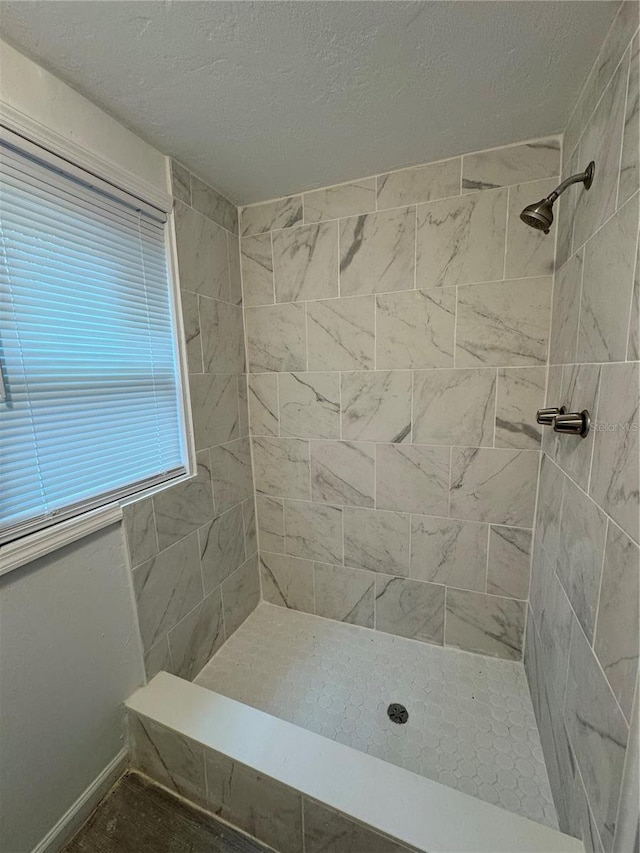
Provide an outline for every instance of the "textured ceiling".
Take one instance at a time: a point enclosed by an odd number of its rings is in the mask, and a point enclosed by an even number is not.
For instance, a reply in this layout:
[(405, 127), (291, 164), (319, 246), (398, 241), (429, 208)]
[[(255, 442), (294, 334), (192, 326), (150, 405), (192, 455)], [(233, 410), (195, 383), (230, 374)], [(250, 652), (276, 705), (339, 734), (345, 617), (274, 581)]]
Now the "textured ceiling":
[(7, 2), (1, 4), (0, 30), (4, 37), (163, 151), (170, 153), (237, 203), (245, 203), (562, 130), (617, 7), (617, 2), (534, 2), (394, 2), (152, 2), (142, 1)]

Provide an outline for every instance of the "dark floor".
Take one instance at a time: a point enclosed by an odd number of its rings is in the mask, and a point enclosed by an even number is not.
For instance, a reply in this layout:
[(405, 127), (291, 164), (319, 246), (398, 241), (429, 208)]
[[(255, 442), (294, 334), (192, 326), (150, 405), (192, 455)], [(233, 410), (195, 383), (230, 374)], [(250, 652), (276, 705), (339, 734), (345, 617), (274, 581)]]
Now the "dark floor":
[(268, 853), (269, 849), (247, 838), (207, 815), (189, 806), (136, 774), (128, 773), (121, 780), (100, 804), (84, 826), (62, 853)]

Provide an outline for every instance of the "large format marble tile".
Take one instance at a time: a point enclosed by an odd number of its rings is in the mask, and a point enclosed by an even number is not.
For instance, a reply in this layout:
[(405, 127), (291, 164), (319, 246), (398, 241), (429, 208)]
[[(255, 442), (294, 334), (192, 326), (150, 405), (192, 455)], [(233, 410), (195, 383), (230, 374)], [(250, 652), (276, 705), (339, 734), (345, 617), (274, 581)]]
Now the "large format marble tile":
[(377, 199), (378, 209), (398, 207), (459, 195), (461, 176), (461, 157), (379, 175), (377, 179)]
[(560, 364), (576, 361), (577, 345), (580, 300), (581, 296), (582, 278), (583, 252), (579, 252), (574, 255), (556, 272), (553, 297), (549, 355), (550, 364)]
[(202, 348), (200, 333), (200, 324), (198, 294), (182, 289), (180, 293), (182, 312), (182, 324), (187, 355), (188, 373), (203, 373)]
[(640, 165), (639, 161), (640, 141), (640, 41), (637, 33), (631, 45), (630, 69), (627, 92), (620, 167), (618, 197), (617, 203), (619, 207), (627, 201), (640, 187)]
[(638, 670), (640, 626), (639, 612), (640, 590), (640, 549), (613, 523), (609, 521), (604, 559), (602, 582), (597, 619), (595, 652), (623, 711), (630, 722), (634, 688)]
[(243, 302), (242, 289), (242, 278), (240, 254), (240, 240), (237, 235), (227, 232), (227, 242), (229, 269), (229, 301), (235, 305), (242, 306)]
[[(580, 364), (578, 365), (564, 365), (560, 402), (569, 412), (588, 410), (593, 418), (595, 414), (600, 375), (600, 365)], [(595, 432), (592, 430), (585, 439), (569, 435), (557, 434), (555, 458), (557, 464), (585, 491), (588, 485)]]
[(244, 373), (245, 367), (244, 331), (242, 307), (202, 297), (200, 301), (200, 333), (202, 344), (204, 371), (208, 373)]
[(205, 592), (209, 592), (217, 587), (246, 560), (245, 550), (242, 507), (238, 504), (215, 518), (214, 520), (200, 528), (198, 532), (201, 562)]
[(488, 446), (493, 446), (496, 384), (496, 372), (492, 369), (450, 369), (414, 371), (413, 400), (413, 442), (422, 444)]
[(314, 586), (313, 563), (305, 560), (283, 555), (262, 552), (260, 556), (260, 565), (262, 596), (263, 600), (276, 605), (310, 613), (314, 613)]
[(269, 233), (241, 238), (241, 258), (243, 301), (246, 306), (253, 306), (273, 303), (275, 300), (271, 235)]
[(248, 362), (250, 372), (302, 371), (306, 369), (306, 321), (304, 304), (285, 304), (270, 306), (247, 308), (245, 314)]
[(584, 362), (622, 361), (626, 358), (629, 309), (632, 295), (638, 231), (638, 195), (635, 195), (586, 245), (578, 337), (577, 361)]
[(136, 568), (133, 573), (133, 579), (140, 630), (144, 648), (148, 650), (171, 628), (203, 599), (202, 579), (197, 535), (195, 532)]
[(318, 299), (338, 297), (338, 222), (328, 222), (274, 232), (272, 236), (273, 250), (273, 262), (276, 298), (277, 302), (302, 301), (306, 299)]
[[(557, 270), (571, 257), (573, 250), (573, 226), (575, 215), (575, 207), (578, 193), (569, 191), (564, 193), (554, 206), (557, 231), (555, 265)], [(579, 150), (577, 147), (572, 156), (563, 163), (562, 180), (584, 169), (579, 158)]]
[(560, 140), (553, 137), (525, 143), (468, 154), (463, 157), (462, 188), (466, 191), (499, 187), (556, 176), (560, 173)]
[(229, 294), (229, 271), (226, 232), (197, 211), (177, 202), (174, 209), (175, 219), (177, 259), (181, 288), (212, 298), (227, 299)]
[(489, 551), (487, 569), (487, 593), (521, 599), (528, 599), (532, 542), (532, 531), (520, 528), (491, 525), (489, 536)]
[(257, 543), (257, 526), (255, 500), (253, 495), (242, 502), (242, 507), (245, 547), (245, 551), (247, 558), (257, 552), (258, 548)]
[(544, 405), (546, 377), (545, 367), (533, 367), (529, 368), (502, 368), (498, 370), (498, 384), (496, 410), (495, 447), (509, 447), (525, 449), (539, 449), (541, 442), (542, 430), (536, 421), (536, 411)]
[(236, 206), (216, 190), (192, 175), (191, 180), (191, 202), (194, 208), (226, 230), (238, 234), (238, 216)]
[(450, 454), (448, 447), (408, 446), (399, 446), (391, 444), (377, 444), (376, 449), (376, 507), (381, 509), (446, 516), (448, 507), (449, 460)]
[(456, 333), (456, 365), (460, 367), (489, 365), (502, 366), (541, 365), (546, 364), (552, 279), (547, 277), (473, 285), (459, 288)]
[(563, 588), (555, 573), (549, 570), (544, 586), (540, 608), (536, 610), (536, 617), (540, 639), (540, 651), (545, 673), (545, 679), (552, 689), (553, 695), (562, 707), (566, 682), (570, 643), (572, 630), (580, 630), (571, 606)]
[(342, 527), (342, 508), (335, 506), (314, 502), (285, 500), (284, 507), (285, 549), (287, 554), (310, 560), (341, 564), (343, 560)]
[(238, 438), (239, 433), (238, 389), (236, 376), (231, 374), (192, 374), (189, 379), (195, 443), (196, 450), (206, 449)]
[(348, 507), (343, 509), (344, 537), (344, 565), (390, 574), (408, 576), (410, 560), (410, 516), (406, 514)]
[(376, 296), (376, 369), (409, 368), (429, 368), (448, 367), (453, 365), (454, 328), (455, 318), (455, 289), (449, 288), (386, 294)]
[(195, 530), (213, 518), (214, 508), (209, 453), (202, 452), (197, 455), (196, 476), (158, 492), (153, 496), (154, 513), (159, 549), (162, 550)]
[(375, 502), (375, 450), (373, 446), (363, 443), (355, 443), (339, 441), (312, 441), (310, 445), (311, 457), (311, 483), (313, 500), (342, 505), (351, 505), (365, 507), (373, 507)]
[(375, 211), (376, 207), (376, 179), (374, 177), (307, 192), (303, 194), (305, 223), (310, 223), (364, 214)]
[(250, 429), (251, 435), (268, 435), (275, 436), (279, 435), (278, 383), (278, 374), (250, 374), (248, 378), (249, 411)]
[(415, 208), (408, 208), (347, 218), (340, 222), (340, 294), (346, 296), (412, 289), (414, 285)]
[(562, 500), (563, 484), (566, 479), (559, 468), (544, 453), (541, 463), (536, 523), (536, 534), (540, 540), (548, 557), (552, 562), (554, 566), (558, 550), (560, 519)]
[(253, 555), (224, 581), (221, 587), (222, 594), (225, 635), (227, 639), (242, 623), (258, 604), (260, 597), (260, 585), (258, 561), (258, 555)]
[(264, 550), (279, 553), (284, 553), (284, 518), (283, 499), (257, 495), (256, 500), (257, 517), (260, 547), (261, 552)]
[(152, 498), (145, 499), (136, 501), (123, 507), (123, 517), (130, 562), (130, 566), (134, 567), (154, 556), (159, 551), (156, 532)]
[[(549, 365), (547, 372), (547, 383), (545, 399), (545, 407), (560, 407), (562, 387), (563, 369), (563, 365)], [(550, 459), (555, 460), (557, 445), (559, 434), (555, 433), (553, 429), (542, 429), (542, 435), (541, 450), (548, 455)]]
[(557, 186), (559, 179), (555, 178), (532, 182), (510, 187), (509, 192), (507, 238), (505, 269), (505, 277), (512, 279), (523, 277), (552, 275), (554, 271), (555, 223), (551, 226), (549, 235), (530, 227), (520, 220), (520, 214), (524, 207), (548, 196)]
[(572, 632), (564, 710), (564, 719), (604, 849), (610, 852), (615, 832), (616, 815), (628, 735), (628, 727), (593, 653), (582, 631), (578, 628)]
[(237, 381), (238, 397), (238, 413), (239, 437), (245, 437), (250, 436), (248, 399), (248, 374), (238, 374), (236, 377)]
[(353, 370), (373, 368), (375, 359), (375, 296), (366, 296), (315, 301), (307, 303), (307, 325), (309, 370)]
[(378, 441), (398, 443), (411, 440), (411, 373), (407, 371), (345, 372), (341, 377), (342, 417), (342, 437), (347, 440)]
[(640, 522), (639, 501), (640, 496), (639, 423), (639, 396), (640, 366), (635, 363), (602, 366), (592, 469), (589, 494), (636, 542), (640, 540), (639, 529)]
[(315, 615), (370, 628), (374, 627), (375, 576), (369, 572), (316, 562), (314, 568), (315, 598)]
[(216, 589), (169, 631), (168, 638), (171, 656), (173, 673), (188, 680), (192, 680), (220, 647), (224, 641), (224, 632), (222, 612), (222, 602), (220, 589)]
[(293, 438), (255, 437), (252, 439), (254, 474), (256, 492), (272, 496), (308, 500), (310, 496), (309, 451), (309, 441)]
[(446, 620), (445, 643), (469, 650), (507, 659), (517, 660), (521, 659), (524, 640), (526, 602), (475, 592), (447, 588), (446, 597)]
[(640, 241), (639, 239), (632, 300), (627, 351), (627, 360), (640, 360)]
[(366, 827), (350, 820), (343, 815), (318, 803), (304, 797), (304, 840), (306, 853), (353, 853), (364, 850), (368, 853), (409, 853), (408, 848), (378, 834)]
[(445, 588), (441, 585), (422, 582), (405, 578), (379, 574), (375, 578), (376, 594), (376, 629), (392, 634), (442, 645), (444, 640), (444, 612)]
[(210, 811), (281, 853), (299, 853), (302, 848), (302, 826), (301, 795), (292, 789), (287, 788), (220, 754), (207, 750), (205, 756), (207, 787), (207, 804)]
[(188, 170), (173, 159), (171, 161), (171, 192), (174, 198), (182, 202), (187, 205), (191, 206), (191, 176)]
[(451, 477), (450, 516), (457, 518), (526, 527), (531, 527), (533, 521), (539, 456), (538, 452), (495, 449), (453, 448)]
[(624, 853), (628, 850), (638, 853), (640, 849), (640, 689), (637, 687), (633, 707), (631, 713), (631, 727), (628, 742), (617, 820), (616, 831), (614, 840), (613, 853)]
[(336, 373), (280, 373), (279, 378), (279, 402), (280, 428), (282, 436), (293, 436), (309, 438), (340, 439), (340, 375)]
[(411, 523), (411, 555), (410, 576), (415, 579), (472, 590), (484, 591), (487, 562), (487, 525), (473, 522), (465, 522), (419, 515), (413, 515)]
[(211, 449), (210, 453), (215, 509), (218, 514), (250, 497), (253, 493), (253, 483), (249, 438), (243, 438)]
[(302, 196), (297, 195), (245, 207), (241, 210), (241, 228), (240, 232), (242, 236), (263, 233), (276, 229), (288, 228), (302, 223), (303, 213)]
[(618, 183), (629, 59), (628, 55), (620, 65), (588, 123), (580, 142), (580, 168), (584, 169), (588, 161), (595, 160), (596, 172), (592, 186), (588, 191), (581, 185), (574, 188), (576, 199), (574, 226), (574, 249), (580, 247), (615, 212)]
[(417, 286), (423, 288), (472, 282), (503, 279), (504, 251), (506, 227), (507, 189), (492, 192), (471, 194), (419, 205), (417, 209)]

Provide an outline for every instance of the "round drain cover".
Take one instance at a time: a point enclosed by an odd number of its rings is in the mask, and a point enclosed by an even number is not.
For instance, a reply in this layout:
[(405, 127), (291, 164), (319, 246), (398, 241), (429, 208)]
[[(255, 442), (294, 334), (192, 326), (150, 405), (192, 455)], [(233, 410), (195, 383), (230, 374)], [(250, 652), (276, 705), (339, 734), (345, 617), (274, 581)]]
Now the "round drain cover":
[(391, 721), (397, 724), (403, 724), (407, 722), (408, 718), (408, 710), (401, 704), (397, 703), (393, 703), (388, 706), (387, 713)]

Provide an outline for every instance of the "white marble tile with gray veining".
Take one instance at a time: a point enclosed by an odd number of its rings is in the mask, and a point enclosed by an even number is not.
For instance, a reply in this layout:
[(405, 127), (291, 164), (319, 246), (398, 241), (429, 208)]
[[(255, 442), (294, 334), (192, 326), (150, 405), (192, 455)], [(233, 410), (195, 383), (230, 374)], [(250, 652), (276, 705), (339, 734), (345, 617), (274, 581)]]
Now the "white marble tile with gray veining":
[(540, 650), (545, 672), (545, 680), (551, 688), (550, 694), (554, 696), (554, 701), (563, 702), (567, 673), (567, 668), (572, 630), (580, 630), (575, 616), (565, 592), (556, 574), (551, 570), (545, 580), (540, 607), (535, 613), (540, 639)]
[(130, 563), (134, 567), (154, 556), (159, 551), (155, 525), (152, 498), (147, 498), (143, 500), (138, 500), (123, 507), (123, 518)]
[(352, 182), (307, 192), (303, 194), (305, 223), (312, 223), (325, 220), (342, 218), (374, 212), (376, 208), (376, 177), (371, 177)]
[(138, 614), (138, 620), (144, 649), (149, 650), (153, 645), (202, 600), (203, 592), (197, 533), (195, 532), (136, 568), (133, 572), (133, 582)]
[(579, 323), (577, 361), (585, 362), (624, 361), (626, 357), (629, 313), (632, 295), (638, 231), (639, 196), (635, 195), (586, 245)]
[(595, 652), (623, 712), (630, 722), (634, 688), (638, 671), (640, 627), (639, 605), (640, 599), (640, 548), (613, 523), (609, 521), (604, 558), (602, 583), (599, 602), (596, 631)]
[(524, 641), (526, 602), (470, 591), (447, 588), (446, 597), (446, 620), (445, 643), (476, 652), (513, 660), (521, 660)]
[(459, 288), (456, 333), (456, 366), (512, 366), (545, 364), (547, 357), (552, 277), (546, 277), (473, 285)]
[(196, 450), (212, 447), (239, 438), (238, 388), (236, 375), (228, 374), (192, 374), (189, 379)]
[(349, 507), (343, 509), (344, 529), (344, 565), (395, 575), (408, 576), (410, 561), (410, 516), (407, 514)]
[(171, 191), (174, 198), (187, 205), (191, 206), (191, 176), (188, 170), (173, 159), (171, 161)]
[(620, 167), (618, 197), (617, 203), (619, 207), (627, 201), (640, 187), (640, 165), (639, 161), (640, 141), (640, 38), (637, 33), (631, 46), (630, 68), (627, 92)]
[(640, 359), (640, 238), (638, 244), (638, 250), (636, 262), (629, 329), (627, 351), (627, 360), (631, 361)]
[(459, 588), (484, 591), (487, 561), (487, 549), (488, 525), (474, 522), (465, 522), (413, 514), (411, 525), (411, 560), (410, 575), (414, 579), (452, 586)]
[(422, 444), (486, 446), (493, 446), (496, 381), (496, 372), (492, 369), (452, 369), (414, 371), (413, 400), (413, 442)]
[(278, 231), (272, 234), (274, 279), (275, 283), (276, 302), (287, 302), (338, 297), (338, 222), (334, 221)]
[[(562, 365), (549, 365), (547, 375), (547, 385), (545, 399), (545, 407), (559, 407), (561, 398), (563, 367)], [(552, 428), (548, 430), (542, 430), (542, 435), (541, 450), (553, 460), (555, 460), (558, 436)]]
[(329, 850), (338, 853), (352, 853), (352, 851), (367, 851), (367, 853), (409, 853), (409, 849), (398, 843), (380, 835), (369, 828), (353, 821), (333, 810), (312, 801), (304, 797), (304, 837), (306, 853), (324, 853)]
[(254, 473), (256, 493), (279, 497), (284, 497), (305, 500), (310, 499), (309, 442), (298, 438), (254, 437), (252, 441)]
[(224, 641), (224, 630), (222, 612), (222, 602), (220, 589), (217, 589), (209, 595), (169, 631), (168, 637), (174, 674), (191, 681), (221, 646)]
[(284, 553), (284, 518), (283, 499), (257, 495), (256, 504), (260, 551), (267, 551), (279, 553)]
[(502, 368), (498, 370), (498, 384), (495, 429), (495, 446), (528, 449), (539, 449), (541, 441), (542, 429), (536, 422), (537, 409), (544, 407), (546, 375), (545, 367), (532, 367), (530, 368)]
[(237, 235), (227, 232), (227, 243), (229, 270), (229, 300), (232, 304), (240, 306), (243, 304), (242, 291), (242, 279), (240, 255), (240, 240)]
[(306, 320), (304, 304), (288, 304), (249, 308), (245, 309), (245, 317), (248, 361), (250, 372), (304, 371), (307, 365), (306, 344)]
[(226, 232), (197, 211), (177, 201), (174, 210), (177, 257), (181, 288), (212, 298), (227, 299), (229, 294), (229, 271)]
[(417, 286), (423, 288), (472, 282), (497, 280), (503, 278), (504, 253), (507, 211), (507, 189), (501, 189), (490, 192), (470, 194), (460, 197), (431, 202), (417, 206)]
[(225, 229), (235, 234), (238, 234), (238, 215), (236, 206), (215, 189), (192, 175), (191, 180), (191, 195), (193, 207)]
[(168, 635), (163, 635), (159, 641), (150, 649), (144, 655), (145, 672), (148, 681), (152, 679), (158, 672), (163, 671), (175, 674), (171, 658), (168, 641)]
[(534, 451), (523, 451), (500, 449), (453, 448), (450, 497), (450, 517), (526, 527), (532, 526), (535, 501), (539, 454)]
[(462, 178), (462, 191), (484, 190), (552, 177), (560, 174), (560, 140), (556, 136), (530, 142), (468, 154), (463, 157)]
[(200, 325), (198, 295), (189, 291), (181, 289), (182, 323), (186, 348), (188, 369), (189, 373), (203, 373), (202, 347), (200, 333)]
[(375, 502), (375, 447), (361, 442), (356, 443), (341, 441), (312, 441), (310, 445), (311, 457), (311, 483), (313, 500), (340, 505), (349, 505), (365, 507), (373, 507)]
[(559, 538), (559, 528), (562, 499), (563, 485), (565, 478), (560, 469), (545, 454), (542, 458), (540, 471), (539, 490), (537, 505), (536, 534), (539, 538), (549, 559), (555, 567)]
[(248, 379), (250, 431), (252, 435), (268, 435), (275, 436), (279, 435), (278, 388), (278, 374), (250, 374)]
[(245, 551), (242, 506), (237, 504), (202, 527), (198, 530), (200, 554), (205, 592), (209, 592), (217, 587), (246, 560)]
[(341, 376), (342, 422), (342, 437), (347, 440), (378, 441), (397, 443), (409, 441), (411, 436), (411, 373), (407, 371), (345, 372)]
[[(600, 375), (600, 365), (581, 364), (579, 365), (565, 365), (563, 369), (562, 388), (559, 398), (559, 405), (563, 405), (570, 412), (588, 410), (593, 418), (595, 416)], [(576, 436), (558, 434), (556, 438), (555, 462), (586, 492), (588, 486), (595, 432), (591, 431), (587, 437), (576, 440)]]
[(289, 228), (301, 224), (303, 216), (302, 198), (301, 194), (242, 208), (241, 213), (241, 235), (245, 236), (268, 232), (272, 230)]
[(241, 374), (236, 377), (238, 394), (238, 411), (239, 437), (247, 437), (250, 433), (249, 422), (248, 399), (248, 376), (245, 374)]
[(549, 234), (529, 227), (520, 218), (520, 214), (524, 207), (548, 196), (557, 186), (559, 179), (555, 178), (512, 186), (509, 190), (507, 241), (505, 268), (505, 278), (512, 278), (552, 275), (554, 273), (555, 223), (551, 226)]
[(260, 583), (258, 561), (258, 554), (251, 557), (224, 581), (221, 588), (222, 594), (225, 635), (227, 639), (242, 623), (258, 604), (260, 597)]
[(260, 565), (262, 596), (263, 600), (276, 605), (310, 613), (314, 613), (314, 586), (313, 563), (296, 557), (270, 553), (260, 553)]
[(580, 298), (581, 298), (582, 280), (583, 252), (579, 251), (574, 255), (556, 272), (553, 293), (553, 297), (549, 354), (549, 364), (561, 364), (576, 361)]
[(455, 310), (455, 290), (451, 288), (386, 294), (376, 296), (376, 369), (434, 368), (453, 366)]
[(243, 373), (245, 369), (245, 358), (243, 316), (242, 307), (206, 298), (200, 297), (200, 330), (202, 345), (204, 368), (205, 373)]
[[(573, 228), (575, 215), (576, 195), (575, 190), (564, 193), (554, 206), (554, 214), (556, 221), (557, 234), (556, 243), (556, 255), (555, 262), (556, 270), (566, 263), (573, 251)], [(577, 148), (563, 167), (563, 171), (561, 175), (562, 180), (581, 171), (585, 168), (579, 158), (579, 149)]]
[(375, 577), (376, 595), (376, 628), (385, 632), (426, 642), (442, 645), (444, 640), (444, 612), (445, 590), (443, 586), (410, 579), (379, 574)]
[(487, 569), (487, 593), (527, 600), (529, 593), (529, 587), (532, 541), (532, 531), (520, 528), (491, 525), (489, 536), (489, 551)]
[(245, 552), (248, 558), (258, 551), (257, 542), (257, 533), (256, 510), (254, 497), (252, 496), (242, 503), (243, 520), (245, 547)]
[(205, 451), (197, 454), (197, 475), (156, 493), (153, 498), (154, 512), (159, 548), (162, 550), (195, 530), (213, 518), (214, 508), (209, 453)]
[(383, 509), (446, 516), (448, 506), (449, 460), (450, 453), (448, 447), (406, 446), (399, 446), (391, 444), (377, 444), (376, 449), (376, 508)]
[(243, 301), (246, 306), (254, 306), (275, 303), (275, 298), (271, 236), (269, 233), (241, 238), (241, 258)]
[(414, 285), (415, 225), (415, 207), (362, 215), (345, 219), (340, 222), (340, 294), (346, 296), (412, 289)]
[(461, 157), (380, 175), (377, 178), (377, 201), (379, 210), (415, 204), (448, 197), (460, 195), (461, 167)]
[(284, 500), (285, 550), (287, 554), (307, 559), (337, 564), (343, 564), (342, 522), (342, 508), (333, 505), (304, 501)]
[(253, 484), (250, 446), (248, 438), (244, 438), (212, 448), (210, 452), (212, 478), (216, 513), (220, 514), (229, 508), (249, 498), (253, 493)]
[(337, 373), (281, 373), (278, 378), (279, 388), (279, 410), (281, 435), (309, 438), (340, 439), (340, 377)]
[(315, 610), (316, 615), (348, 623), (370, 628), (374, 626), (375, 575), (365, 571), (347, 568), (342, 566), (316, 562), (314, 566)]
[(315, 301), (307, 303), (307, 325), (309, 370), (348, 370), (373, 369), (375, 360), (375, 296), (364, 296)]

